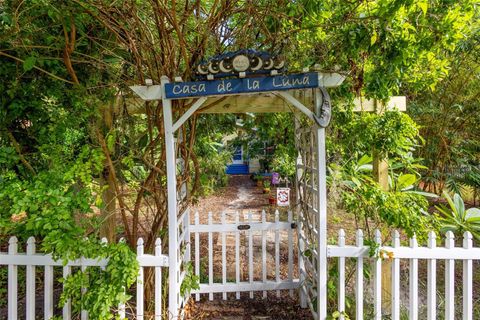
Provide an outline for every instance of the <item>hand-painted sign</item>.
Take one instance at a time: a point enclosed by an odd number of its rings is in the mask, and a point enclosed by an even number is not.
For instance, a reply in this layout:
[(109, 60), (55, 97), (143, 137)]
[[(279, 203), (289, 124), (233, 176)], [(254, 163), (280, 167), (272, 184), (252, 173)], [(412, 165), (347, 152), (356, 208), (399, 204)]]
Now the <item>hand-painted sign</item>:
[(314, 88), (319, 87), (319, 78), (318, 73), (314, 72), (306, 73), (262, 77), (213, 80), (190, 82), (183, 82), (169, 83), (165, 85), (166, 99), (178, 99), (191, 97), (248, 93), (297, 89)]
[(289, 206), (290, 204), (290, 188), (277, 188), (277, 205), (280, 206)]

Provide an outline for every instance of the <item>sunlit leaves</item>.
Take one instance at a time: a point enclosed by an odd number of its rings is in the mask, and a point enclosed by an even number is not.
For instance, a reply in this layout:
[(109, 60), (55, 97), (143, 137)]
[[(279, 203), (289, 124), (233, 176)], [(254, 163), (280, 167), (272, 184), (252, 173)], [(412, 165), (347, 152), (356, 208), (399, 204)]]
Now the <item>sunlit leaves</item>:
[[(447, 54), (455, 49), (461, 39), (465, 39), (473, 30), (473, 14), (474, 6), (472, 1), (449, 2), (445, 1), (437, 2), (423, 0), (407, 2), (384, 0), (358, 2), (336, 2), (314, 1), (317, 6), (311, 6), (311, 1), (303, 1), (305, 8), (310, 8), (310, 13), (303, 16), (302, 25), (306, 28), (296, 37), (306, 44), (300, 47), (302, 54), (312, 56), (327, 70), (336, 65), (349, 72), (349, 79), (352, 89), (359, 94), (381, 98), (396, 94), (401, 94), (402, 87), (408, 86), (416, 91), (435, 87), (436, 83), (447, 75), (451, 59)], [(302, 58), (297, 51), (296, 56)]]

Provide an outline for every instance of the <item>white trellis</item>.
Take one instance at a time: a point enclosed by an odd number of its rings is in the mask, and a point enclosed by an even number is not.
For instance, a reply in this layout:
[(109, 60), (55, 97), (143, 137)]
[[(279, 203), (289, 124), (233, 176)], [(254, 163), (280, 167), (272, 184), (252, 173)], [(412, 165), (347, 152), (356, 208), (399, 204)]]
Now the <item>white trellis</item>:
[[(303, 307), (308, 305), (316, 319), (325, 319), (327, 315), (326, 305), (327, 297), (327, 257), (326, 253), (327, 241), (326, 167), (325, 150), (325, 129), (312, 122), (308, 127), (300, 124), (301, 119), (296, 118), (295, 138), (296, 146), (298, 151), (296, 183), (297, 189), (297, 209), (298, 215), (299, 265), (300, 279), (302, 283), (300, 299)], [(320, 110), (321, 102), (317, 94), (316, 108)]]

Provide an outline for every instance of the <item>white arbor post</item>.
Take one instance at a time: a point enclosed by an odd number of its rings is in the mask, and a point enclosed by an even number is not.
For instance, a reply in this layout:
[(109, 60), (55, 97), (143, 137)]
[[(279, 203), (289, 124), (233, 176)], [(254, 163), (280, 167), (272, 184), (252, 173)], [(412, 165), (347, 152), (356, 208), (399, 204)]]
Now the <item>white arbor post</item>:
[(161, 80), (161, 86), (163, 110), (165, 133), (166, 157), (167, 178), (168, 226), (169, 251), (168, 255), (169, 259), (169, 312), (171, 318), (178, 318), (179, 300), (178, 302), (179, 295), (177, 283), (179, 277), (177, 267), (177, 208), (176, 175), (176, 170), (175, 147), (171, 100), (167, 99), (165, 93), (165, 84), (169, 83), (168, 77), (162, 75)]
[[(319, 319), (323, 320), (327, 318), (327, 233), (327, 206), (326, 153), (325, 139), (326, 135), (326, 129), (318, 126), (317, 133), (317, 148), (318, 192), (318, 265), (318, 272), (317, 276), (318, 284), (318, 292), (317, 309)], [(320, 115), (322, 111), (323, 96), (320, 89), (316, 87), (315, 92), (315, 114)]]

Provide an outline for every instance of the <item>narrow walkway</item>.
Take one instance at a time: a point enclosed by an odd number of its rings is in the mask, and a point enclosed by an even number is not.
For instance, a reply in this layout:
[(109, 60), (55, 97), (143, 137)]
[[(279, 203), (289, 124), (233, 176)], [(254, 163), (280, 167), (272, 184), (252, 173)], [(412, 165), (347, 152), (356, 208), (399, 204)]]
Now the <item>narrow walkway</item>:
[(212, 212), (214, 221), (215, 220), (220, 217), (221, 212), (232, 213), (239, 212), (241, 216), (248, 213), (250, 211), (253, 213), (260, 213), (264, 209), (268, 209), (268, 196), (263, 194), (261, 189), (256, 187), (254, 182), (246, 175), (234, 175), (229, 178), (228, 186), (219, 190), (214, 194), (200, 200), (198, 204), (194, 206), (192, 212), (198, 211), (200, 213), (200, 222), (207, 222), (208, 212)]

